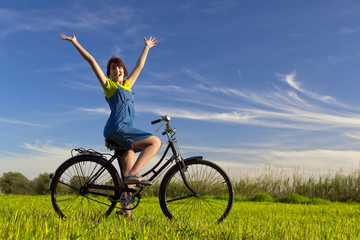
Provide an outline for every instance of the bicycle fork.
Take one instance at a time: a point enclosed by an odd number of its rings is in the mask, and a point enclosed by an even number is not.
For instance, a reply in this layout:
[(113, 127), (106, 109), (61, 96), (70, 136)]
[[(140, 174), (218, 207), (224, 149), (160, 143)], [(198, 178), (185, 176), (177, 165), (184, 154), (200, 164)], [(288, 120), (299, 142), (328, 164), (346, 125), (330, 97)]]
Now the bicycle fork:
[(180, 174), (185, 185), (193, 195), (197, 198), (198, 198), (201, 196), (191, 188), (188, 183), (186, 178), (185, 173), (187, 171), (187, 167), (186, 166), (182, 160), (178, 160), (177, 162), (176, 160), (176, 164), (179, 166), (180, 172)]

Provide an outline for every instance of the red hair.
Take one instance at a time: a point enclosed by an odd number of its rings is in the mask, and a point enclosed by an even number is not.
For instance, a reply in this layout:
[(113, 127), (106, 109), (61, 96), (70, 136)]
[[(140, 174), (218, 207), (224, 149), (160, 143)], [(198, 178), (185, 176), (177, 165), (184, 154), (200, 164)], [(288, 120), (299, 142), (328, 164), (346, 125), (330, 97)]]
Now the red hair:
[(124, 70), (124, 76), (125, 78), (128, 74), (128, 72), (125, 66), (125, 65), (121, 59), (117, 57), (113, 56), (108, 62), (107, 67), (107, 71), (106, 73), (109, 78), (110, 78), (110, 70), (111, 66), (113, 63), (120, 67), (122, 67)]

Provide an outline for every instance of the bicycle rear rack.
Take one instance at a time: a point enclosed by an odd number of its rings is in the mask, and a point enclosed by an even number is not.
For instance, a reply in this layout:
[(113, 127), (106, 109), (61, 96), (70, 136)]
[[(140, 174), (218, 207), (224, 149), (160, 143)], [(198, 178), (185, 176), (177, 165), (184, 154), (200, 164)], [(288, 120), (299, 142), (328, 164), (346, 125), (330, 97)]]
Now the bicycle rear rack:
[[(71, 152), (72, 157), (79, 155), (85, 155), (85, 154), (89, 155), (104, 156), (104, 154), (98, 152), (92, 149), (76, 148), (77, 149), (72, 149)], [(75, 155), (74, 152), (77, 152)]]

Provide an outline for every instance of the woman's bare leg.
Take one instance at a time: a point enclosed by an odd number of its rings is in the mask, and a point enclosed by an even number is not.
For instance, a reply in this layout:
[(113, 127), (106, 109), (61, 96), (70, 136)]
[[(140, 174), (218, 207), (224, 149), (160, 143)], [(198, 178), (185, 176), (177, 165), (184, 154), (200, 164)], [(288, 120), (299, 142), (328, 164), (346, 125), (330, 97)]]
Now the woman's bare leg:
[[(126, 153), (122, 159), (122, 168), (123, 166), (125, 176), (130, 175), (138, 174), (142, 167), (160, 150), (161, 146), (161, 141), (158, 137), (154, 136), (152, 136), (148, 138), (135, 143), (133, 143), (133, 149), (138, 148), (143, 149), (139, 156), (138, 157), (137, 161), (135, 163), (135, 154), (134, 150), (130, 150)], [(124, 210), (124, 216), (129, 217), (131, 217), (131, 210)], [(127, 186), (130, 187), (130, 185)]]
[(143, 149), (139, 156), (137, 160), (128, 174), (129, 175), (131, 175), (138, 174), (144, 165), (160, 150), (161, 146), (161, 141), (158, 137), (154, 136), (145, 139), (134, 143), (133, 144), (133, 149), (138, 148)]
[[(128, 175), (133, 166), (135, 162), (135, 154), (133, 150), (128, 150), (124, 155), (121, 160), (122, 166), (124, 173), (125, 176)], [(123, 210), (125, 218), (126, 217), (131, 217), (131, 210)], [(127, 185), (126, 187), (131, 187), (131, 185)]]
[(122, 167), (124, 171), (125, 176), (126, 175), (128, 175), (132, 168), (135, 162), (135, 154), (133, 150), (128, 150), (123, 156), (121, 160), (122, 164)]

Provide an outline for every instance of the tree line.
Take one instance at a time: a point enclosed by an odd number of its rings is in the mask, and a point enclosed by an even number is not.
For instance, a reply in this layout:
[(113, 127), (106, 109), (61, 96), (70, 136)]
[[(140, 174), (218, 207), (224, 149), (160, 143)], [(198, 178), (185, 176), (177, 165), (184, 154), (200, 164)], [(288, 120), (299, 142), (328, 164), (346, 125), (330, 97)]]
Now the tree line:
[(0, 193), (5, 194), (28, 195), (42, 195), (49, 194), (48, 185), (49, 187), (50, 178), (49, 173), (45, 173), (39, 174), (34, 180), (30, 180), (19, 172), (5, 172), (0, 179)]

